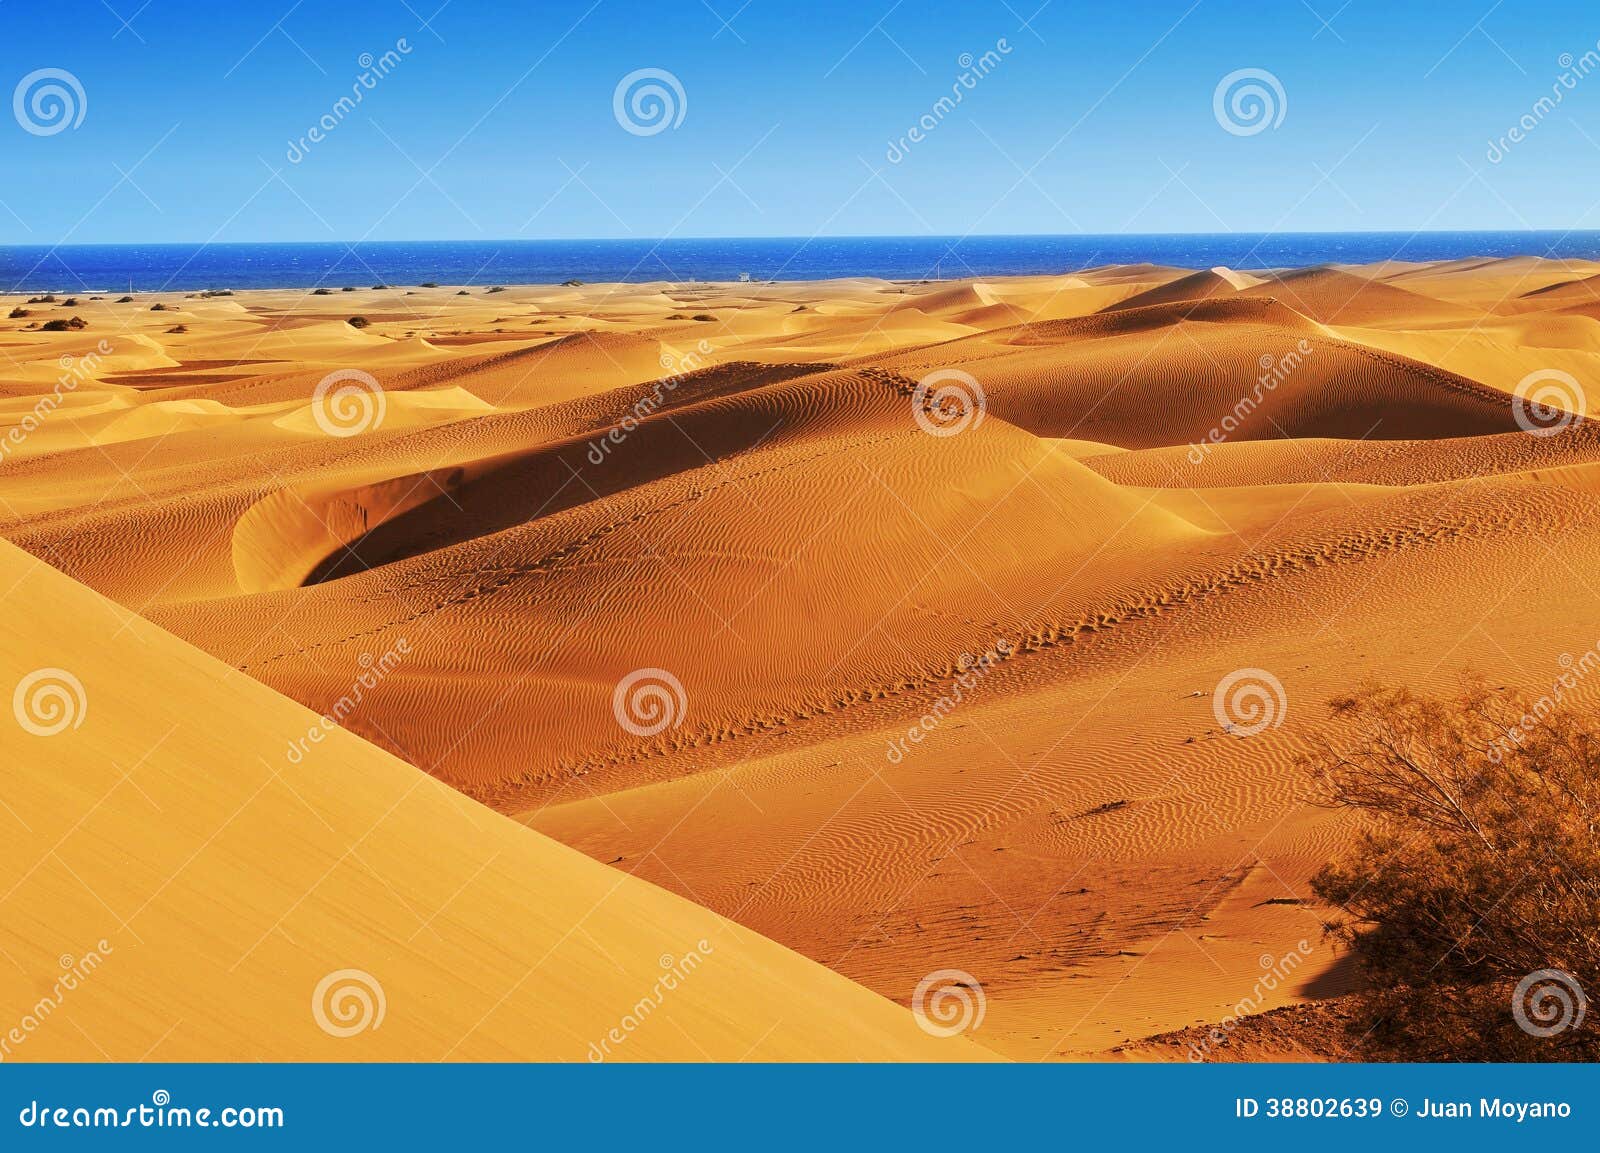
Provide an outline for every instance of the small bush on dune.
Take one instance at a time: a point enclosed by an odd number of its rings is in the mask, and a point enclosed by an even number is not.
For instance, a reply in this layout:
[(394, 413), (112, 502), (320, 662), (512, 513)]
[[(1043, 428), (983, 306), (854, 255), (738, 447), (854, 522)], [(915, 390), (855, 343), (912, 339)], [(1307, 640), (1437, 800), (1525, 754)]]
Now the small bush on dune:
[(30, 310), (17, 306), (12, 309), (9, 314), (9, 319), (18, 319), (27, 317), (31, 314)]
[(74, 331), (84, 329), (88, 325), (79, 317), (75, 316), (69, 319), (53, 319), (41, 325), (39, 330), (49, 332)]
[(1600, 992), (1600, 719), (1566, 709), (1547, 696), (1535, 702), (1473, 682), (1454, 700), (1423, 699), (1403, 690), (1372, 688), (1333, 703), (1334, 715), (1348, 724), (1347, 737), (1328, 741), (1309, 760), (1327, 802), (1367, 817), (1352, 851), (1316, 874), (1313, 891), (1345, 912), (1329, 930), (1351, 947), (1367, 982), (1362, 996), (1373, 1041), (1403, 1058), (1430, 1060), (1600, 1060), (1600, 1028), (1584, 1008), (1585, 993)]
[(368, 327), (371, 323), (369, 319), (363, 316), (353, 316), (346, 321), (352, 328), (362, 329)]
[(312, 295), (321, 296), (331, 295), (331, 290), (327, 288), (317, 288), (313, 290)]
[(115, 302), (120, 304), (133, 302), (134, 298), (130, 295), (124, 295)]

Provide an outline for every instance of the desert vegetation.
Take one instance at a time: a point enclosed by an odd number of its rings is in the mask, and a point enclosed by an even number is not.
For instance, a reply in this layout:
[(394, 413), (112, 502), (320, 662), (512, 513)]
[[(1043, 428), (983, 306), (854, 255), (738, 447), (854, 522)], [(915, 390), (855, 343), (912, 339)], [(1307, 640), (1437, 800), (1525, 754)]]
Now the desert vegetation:
[(1600, 718), (1545, 696), (1535, 700), (1473, 681), (1452, 699), (1425, 698), (1403, 689), (1370, 687), (1331, 704), (1340, 735), (1327, 740), (1309, 761), (1325, 803), (1360, 813), (1362, 824), (1349, 851), (1313, 877), (1315, 893), (1342, 911), (1329, 930), (1352, 949), (1364, 979), (1362, 1026), (1372, 1046), (1407, 1059), (1565, 1061), (1600, 1059), (1600, 1033), (1586, 1016), (1585, 991), (1600, 987)]

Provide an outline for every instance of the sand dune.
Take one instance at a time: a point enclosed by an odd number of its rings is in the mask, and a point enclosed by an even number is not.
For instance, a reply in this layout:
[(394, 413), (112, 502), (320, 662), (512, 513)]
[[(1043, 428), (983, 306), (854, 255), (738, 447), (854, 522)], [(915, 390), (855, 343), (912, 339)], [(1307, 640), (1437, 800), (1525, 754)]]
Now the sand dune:
[(1203, 300), (1235, 293), (1262, 283), (1261, 278), (1222, 267), (1217, 267), (1185, 276), (1127, 298), (1114, 306), (1116, 310)]
[[(628, 1050), (640, 1057), (837, 1056), (1091, 1056), (1221, 1019), (1258, 982), (1264, 956), (1297, 960), (1264, 1011), (1347, 990), (1346, 963), (1323, 939), (1307, 880), (1352, 834), (1337, 816), (1308, 806), (1296, 756), (1326, 730), (1325, 700), (1372, 676), (1433, 688), (1469, 667), (1539, 688), (1600, 633), (1600, 609), (1583, 576), (1600, 564), (1600, 444), (1578, 393), (1545, 411), (1534, 436), (1516, 396), (1528, 374), (1600, 370), (1600, 333), (1582, 287), (1600, 268), (1531, 258), (1253, 272), (1126, 266), (1051, 277), (898, 283), (596, 285), (183, 298), (83, 304), (81, 332), (0, 329), (0, 532), (50, 566), (22, 579), (6, 642), (18, 665), (72, 666), (134, 687), (90, 698), (125, 743), (85, 745), (81, 780), (14, 758), (15, 863), (23, 873), (102, 793), (109, 799), (17, 888), (7, 949), (29, 975), (104, 920), (150, 944), (117, 944), (100, 993), (73, 1016), (114, 1055), (349, 1056), (305, 1017), (311, 986), (338, 966), (381, 975), (392, 1019), (358, 1040), (362, 1056), (574, 1057), (657, 963), (705, 936), (728, 967)], [(969, 1046), (934, 1046), (906, 1012), (924, 978), (950, 969), (986, 1006)], [(1278, 722), (1246, 735), (1212, 699), (1229, 675), (1265, 671)], [(354, 369), (378, 389), (332, 432), (318, 386)], [(293, 767), (280, 751), (311, 715), (338, 709), (343, 731)], [(122, 960), (128, 981), (155, 981), (139, 1012), (111, 1019)], [(77, 1030), (52, 1028), (34, 1051), (82, 1056)], [(62, 354), (83, 365), (103, 337), (113, 350), (62, 385)], [(157, 980), (177, 968), (170, 948), (200, 957), (187, 983)], [(350, 709), (339, 704), (374, 664), (385, 670)], [(226, 972), (238, 964), (265, 999), (245, 1001)], [(354, 859), (339, 854), (401, 799)], [(241, 813), (210, 849), (201, 842), (235, 808)]]
[(477, 805), (79, 586), (9, 545), (0, 545), (0, 578), (9, 590), (0, 643), (9, 678), (34, 685), (5, 729), (5, 915), (0, 996), (26, 1023), (7, 1060), (272, 1060), (482, 1059), (599, 1060), (983, 1059), (983, 1051), (963, 1039), (934, 1039), (904, 1010), (714, 913), (588, 859)]

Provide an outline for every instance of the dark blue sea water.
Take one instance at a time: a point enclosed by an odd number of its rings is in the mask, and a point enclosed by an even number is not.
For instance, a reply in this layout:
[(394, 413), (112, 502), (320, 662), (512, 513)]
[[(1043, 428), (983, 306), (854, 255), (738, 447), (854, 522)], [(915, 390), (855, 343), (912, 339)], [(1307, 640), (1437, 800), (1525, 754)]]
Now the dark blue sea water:
[(1100, 265), (1147, 262), (1178, 267), (1275, 268), (1397, 259), (1415, 261), (1515, 255), (1600, 258), (1600, 232), (1500, 232), (1196, 234), (928, 237), (875, 237), (635, 240), (547, 240), (415, 242), (0, 246), (0, 291), (141, 291), (369, 285), (559, 283), (573, 278), (587, 282), (792, 280), (857, 276), (904, 280), (1071, 272)]

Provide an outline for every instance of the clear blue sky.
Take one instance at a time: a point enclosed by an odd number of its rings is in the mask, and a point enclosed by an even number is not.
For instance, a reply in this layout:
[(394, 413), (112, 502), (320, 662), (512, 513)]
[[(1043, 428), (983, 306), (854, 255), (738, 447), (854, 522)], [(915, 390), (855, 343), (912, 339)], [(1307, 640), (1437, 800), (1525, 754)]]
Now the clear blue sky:
[[(1324, 0), (1077, 3), (856, 0), (798, 4), (756, 0), (513, 3), (425, 0), (202, 2), (198, 0), (0, 0), (0, 97), (42, 67), (71, 72), (87, 97), (81, 125), (37, 136), (0, 111), (0, 243), (1116, 232), (1600, 227), (1600, 71), (1581, 79), (1497, 165), (1484, 153), (1557, 84), (1564, 54), (1580, 57), (1600, 40), (1600, 12), (1593, 4)], [(613, 114), (613, 92), (624, 75), (645, 67), (672, 72), (687, 95), (682, 123), (650, 136), (625, 132)], [(1282, 123), (1251, 136), (1225, 132), (1212, 110), (1218, 81), (1243, 67), (1272, 72), (1287, 95)], [(404, 37), (412, 50), (297, 164), (285, 153), (357, 83), (362, 53), (380, 55)], [(895, 165), (884, 153), (957, 82), (963, 52), (979, 56), (1004, 38), (1011, 50)]]

